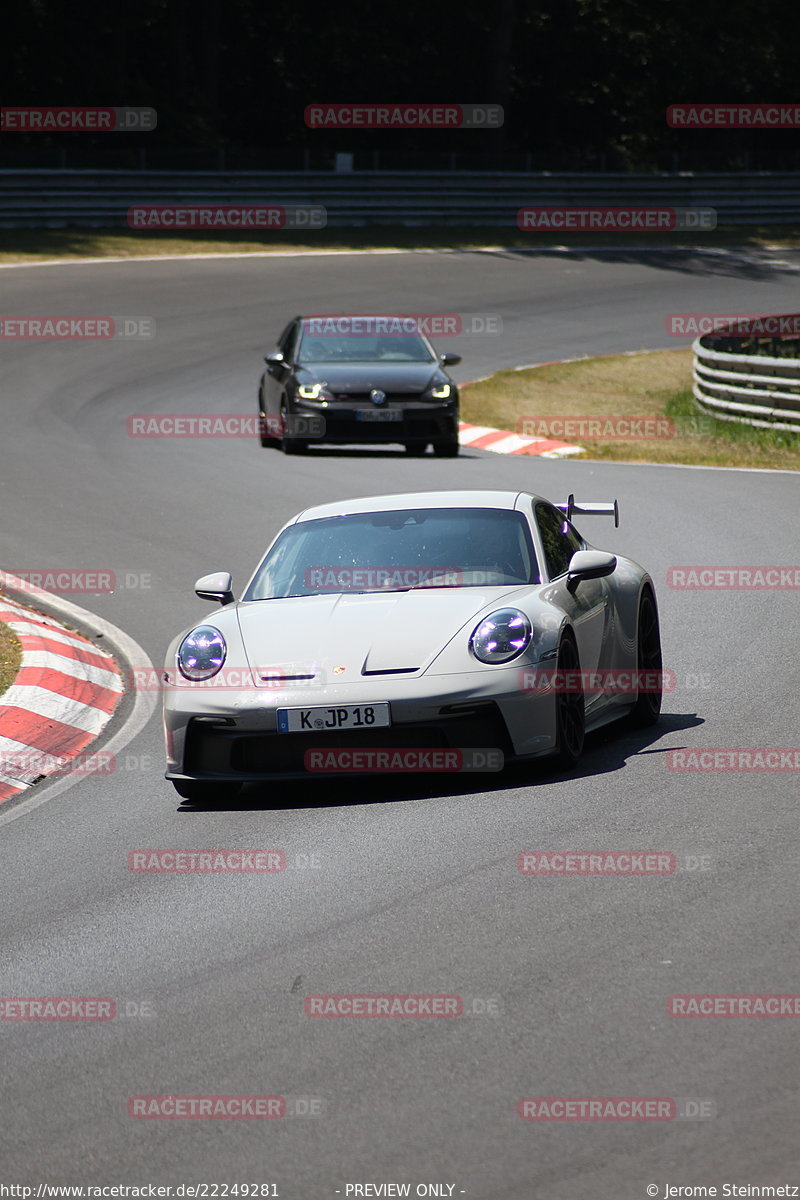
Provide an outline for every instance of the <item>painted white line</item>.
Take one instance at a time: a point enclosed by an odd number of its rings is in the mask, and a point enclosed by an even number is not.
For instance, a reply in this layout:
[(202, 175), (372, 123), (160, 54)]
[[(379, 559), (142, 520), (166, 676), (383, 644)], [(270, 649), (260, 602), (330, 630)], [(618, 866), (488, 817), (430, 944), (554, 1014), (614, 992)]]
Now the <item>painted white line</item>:
[(65, 656), (56, 655), (48, 651), (36, 650), (25, 653), (23, 665), (56, 670), (79, 680), (83, 680), (120, 693), (124, 690), (118, 674), (114, 672)]
[(46, 766), (51, 770), (56, 770), (65, 765), (68, 760), (61, 756), (38, 750), (25, 743), (0, 735), (0, 757), (4, 766), (4, 775), (11, 784), (21, 786), (27, 786), (43, 774), (42, 766)]
[(796, 248), (779, 245), (765, 245), (761, 254), (749, 254), (725, 247), (702, 247), (690, 244), (676, 244), (665, 246), (568, 246), (560, 245), (532, 247), (493, 245), (458, 247), (395, 247), (356, 249), (306, 249), (271, 251), (229, 251), (152, 255), (130, 255), (44, 260), (34, 262), (0, 263), (0, 269), (23, 269), (39, 267), (86, 265), (102, 265), (111, 263), (172, 262), (179, 260), (189, 260), (358, 256), (417, 254), (520, 253), (530, 256), (557, 254), (583, 256), (589, 253), (637, 253), (642, 254), (683, 252), (734, 259), (748, 265), (765, 266), (778, 265), (790, 271), (800, 271), (800, 265), (784, 260), (772, 260), (768, 254), (774, 251), (792, 251)]
[(472, 426), (471, 425), (459, 432), (459, 439), (462, 444), (469, 445), (484, 436), (499, 432), (494, 427)]
[(12, 684), (0, 699), (0, 718), (4, 706), (17, 707), (47, 719), (57, 721), (93, 735), (98, 735), (111, 718), (111, 714), (77, 699), (33, 685), (20, 684), (16, 685)]
[[(166, 262), (223, 259), (280, 258), (390, 254), (409, 254), (423, 252), (412, 248), (375, 248), (373, 249), (322, 249), (273, 251), (209, 252), (181, 254), (112, 256), (93, 258), (78, 258), (47, 260), (35, 262), (9, 263), (0, 263), (0, 269), (12, 269), (36, 267), (85, 265), (103, 265), (109, 263)], [(502, 247), (482, 247), (487, 250), (498, 250)], [(447, 248), (442, 248), (444, 252), (453, 252)]]
[(95, 654), (101, 657), (110, 659), (106, 652), (95, 647), (93, 643), (79, 637), (50, 626), (44, 626), (28, 621), (4, 618), (0, 609), (0, 618), (19, 635), (40, 637)]
[[(0, 784), (3, 784), (11, 786), (20, 791), (24, 790), (31, 786), (30, 782), (25, 782), (15, 777), (7, 775), (0, 771)], [(13, 797), (6, 797), (3, 803), (12, 798)]]

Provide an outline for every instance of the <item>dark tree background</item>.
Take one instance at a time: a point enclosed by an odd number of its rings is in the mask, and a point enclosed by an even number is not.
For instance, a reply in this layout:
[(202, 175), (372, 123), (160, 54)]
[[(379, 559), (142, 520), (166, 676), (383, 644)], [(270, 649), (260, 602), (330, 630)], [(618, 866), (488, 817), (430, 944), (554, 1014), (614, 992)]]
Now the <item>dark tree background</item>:
[[(666, 0), (648, 5), (632, 0), (452, 0), (314, 5), (298, 0), (142, 0), (134, 6), (89, 0), (73, 7), (57, 0), (9, 0), (0, 65), (4, 105), (147, 105), (158, 109), (158, 129), (150, 134), (124, 134), (126, 153), (138, 147), (166, 155), (189, 151), (250, 152), (254, 166), (287, 165), (287, 151), (313, 164), (336, 151), (355, 151), (360, 162), (378, 150), (383, 165), (398, 156), (446, 154), (494, 156), (541, 168), (608, 169), (800, 167), (796, 131), (677, 131), (666, 126), (666, 106), (689, 101), (800, 102), (800, 23), (796, 0)], [(306, 128), (302, 114), (307, 103), (326, 102), (410, 101), (492, 102), (504, 105), (507, 123), (500, 131), (319, 131)], [(5, 135), (0, 138), (4, 162), (50, 147), (120, 153), (120, 134)]]

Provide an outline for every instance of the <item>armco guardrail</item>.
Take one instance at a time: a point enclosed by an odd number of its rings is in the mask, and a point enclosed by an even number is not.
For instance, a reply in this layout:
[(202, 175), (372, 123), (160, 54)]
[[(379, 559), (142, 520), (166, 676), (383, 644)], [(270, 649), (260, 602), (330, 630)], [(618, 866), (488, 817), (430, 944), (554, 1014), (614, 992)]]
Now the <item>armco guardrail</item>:
[(699, 336), (693, 344), (693, 391), (698, 407), (717, 418), (756, 426), (800, 433), (800, 358), (763, 356), (712, 349), (707, 343), (725, 336), (718, 330), (715, 334)]
[(515, 228), (517, 210), (524, 205), (664, 205), (716, 209), (719, 224), (785, 224), (800, 221), (800, 173), (676, 174), (621, 174), (416, 172), (189, 172), (65, 170), (0, 170), (0, 227), (124, 226), (128, 207), (134, 204), (268, 203), (325, 205), (330, 226), (389, 225), (456, 225)]

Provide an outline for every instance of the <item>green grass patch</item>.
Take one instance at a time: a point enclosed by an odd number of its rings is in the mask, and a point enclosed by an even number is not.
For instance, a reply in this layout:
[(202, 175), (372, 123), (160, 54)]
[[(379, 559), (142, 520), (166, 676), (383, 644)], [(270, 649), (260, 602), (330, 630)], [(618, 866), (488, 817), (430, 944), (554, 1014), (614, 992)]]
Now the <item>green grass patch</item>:
[[(584, 448), (584, 459), (799, 470), (800, 466), (800, 435), (718, 420), (699, 411), (691, 392), (692, 350), (682, 349), (584, 359), (575, 362), (551, 364), (519, 371), (504, 370), (483, 381), (466, 385), (462, 391), (462, 414), (464, 421), (578, 444)], [(633, 419), (648, 420), (640, 429), (655, 436), (629, 438), (623, 423)], [(587, 424), (599, 420), (602, 428)]]
[(20, 642), (8, 625), (0, 622), (0, 696), (4, 693), (13, 681), (20, 667), (22, 652)]
[(403, 227), (326, 228), (312, 233), (299, 230), (267, 231), (262, 233), (187, 231), (176, 237), (172, 232), (155, 230), (143, 233), (123, 228), (105, 229), (0, 229), (0, 262), (33, 262), (55, 259), (152, 256), (200, 253), (381, 249), (477, 249), (481, 248), (544, 249), (559, 246), (624, 248), (671, 245), (747, 249), (775, 246), (800, 249), (800, 228), (767, 225), (720, 228), (714, 231), (646, 234), (576, 233), (554, 236), (545, 232), (524, 233), (515, 228)]

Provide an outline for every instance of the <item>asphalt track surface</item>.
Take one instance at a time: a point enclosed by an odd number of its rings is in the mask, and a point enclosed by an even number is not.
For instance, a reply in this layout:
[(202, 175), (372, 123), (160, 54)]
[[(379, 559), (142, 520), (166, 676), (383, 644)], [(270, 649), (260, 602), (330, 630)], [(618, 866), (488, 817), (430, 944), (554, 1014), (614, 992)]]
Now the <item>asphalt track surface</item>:
[[(797, 1023), (790, 1020), (668, 1018), (670, 993), (790, 993), (798, 990), (796, 773), (678, 774), (665, 769), (668, 748), (797, 746), (797, 592), (680, 592), (665, 586), (669, 565), (800, 563), (795, 475), (501, 457), (468, 450), (457, 460), (409, 459), (394, 451), (329, 451), (292, 459), (247, 440), (131, 440), (124, 423), (131, 412), (253, 412), (261, 361), (288, 317), (299, 311), (464, 311), (502, 315), (503, 335), (460, 338), (463, 380), (507, 365), (668, 345), (663, 318), (672, 311), (794, 311), (798, 262), (791, 257), (658, 252), (416, 254), (110, 264), (0, 271), (3, 313), (155, 316), (152, 341), (4, 344), (0, 472), (1, 568), (103, 568), (152, 578), (110, 596), (72, 597), (135, 637), (158, 665), (172, 633), (209, 612), (191, 590), (201, 572), (228, 567), (241, 586), (276, 528), (299, 508), (340, 497), (441, 487), (525, 487), (553, 498), (620, 499), (621, 528), (601, 519), (583, 522), (589, 540), (645, 563), (659, 587), (666, 664), (679, 678), (659, 726), (645, 735), (603, 730), (572, 777), (529, 774), (250, 787), (234, 812), (181, 805), (164, 779), (158, 718), (127, 747), (113, 776), (87, 778), (0, 829), (3, 996), (113, 996), (124, 1012), (146, 1001), (154, 1014), (98, 1023), (0, 1022), (4, 1082), (0, 1099), (2, 1181), (21, 1184), (278, 1183), (280, 1197), (318, 1200), (366, 1183), (454, 1184), (454, 1197), (622, 1200), (643, 1197), (650, 1185), (797, 1184)], [(657, 878), (528, 878), (517, 873), (517, 853), (534, 849), (638, 849), (710, 856), (711, 869)], [(656, 1096), (712, 1100), (717, 1115), (704, 1121), (526, 1123), (515, 1115), (520, 1096)], [(325, 1116), (278, 1120), (131, 1120), (126, 1110), (132, 1094), (297, 1094), (324, 1098)], [(446, 993), (495, 1002), (499, 1015), (440, 1020), (312, 1020), (303, 1015), (307, 993)], [(290, 865), (281, 875), (139, 876), (127, 870), (127, 852), (140, 847), (279, 847)]]

